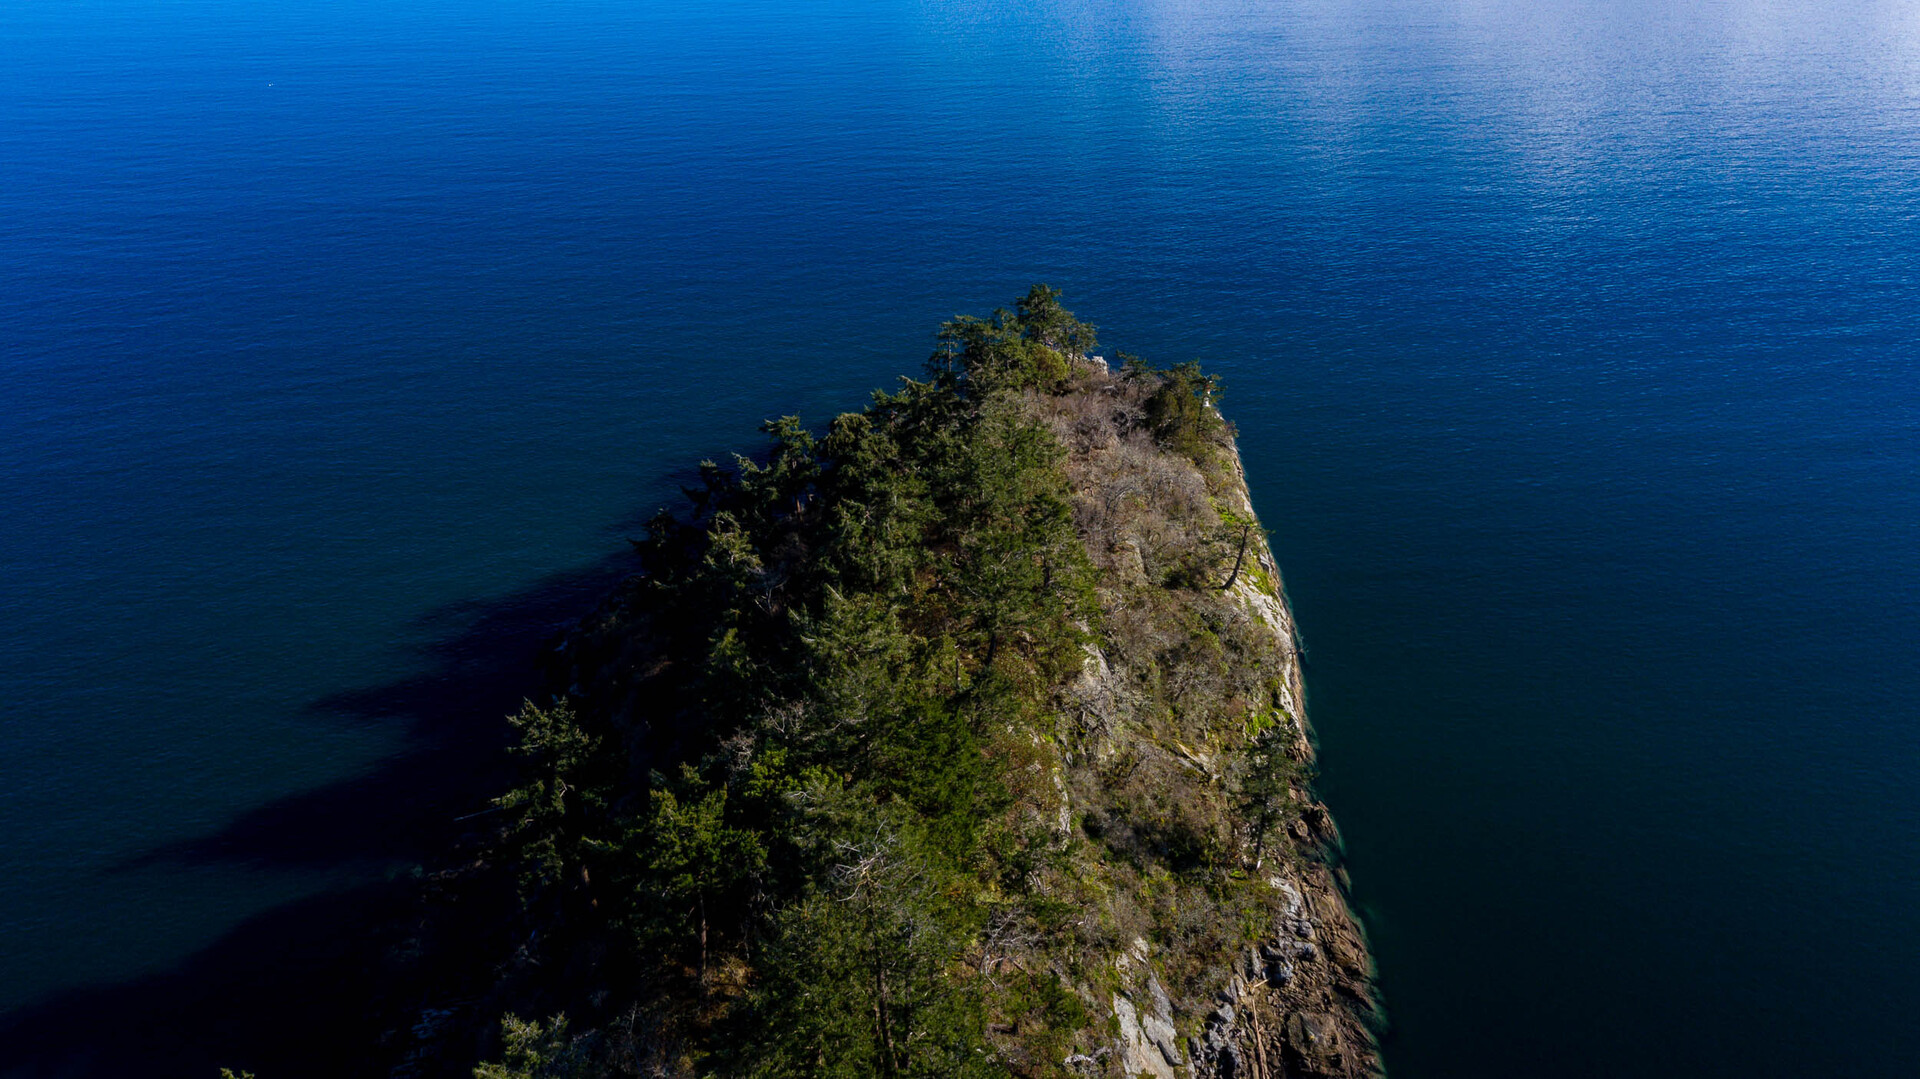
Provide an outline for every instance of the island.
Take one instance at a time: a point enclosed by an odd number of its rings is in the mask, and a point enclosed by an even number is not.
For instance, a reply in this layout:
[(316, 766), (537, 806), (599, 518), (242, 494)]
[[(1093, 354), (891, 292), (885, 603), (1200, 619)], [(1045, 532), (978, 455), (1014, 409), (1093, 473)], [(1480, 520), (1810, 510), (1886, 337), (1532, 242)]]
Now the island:
[(641, 569), (549, 647), (550, 689), (511, 718), (522, 778), (480, 818), (491, 829), (426, 879), (393, 1000), (406, 1006), (388, 1048), (399, 1075), (857, 1077), (1349, 1077), (1378, 1075), (1380, 1012), (1366, 940), (1345, 899), (1337, 829), (1315, 794), (1298, 633), (1213, 378), (1194, 363), (1160, 369), (1131, 357), (1109, 365), (1055, 290), (1036, 285), (1010, 309), (946, 322), (924, 374), (813, 431), (793, 417), (767, 422), (765, 451), (703, 466), (681, 509), (656, 516), (636, 544)]

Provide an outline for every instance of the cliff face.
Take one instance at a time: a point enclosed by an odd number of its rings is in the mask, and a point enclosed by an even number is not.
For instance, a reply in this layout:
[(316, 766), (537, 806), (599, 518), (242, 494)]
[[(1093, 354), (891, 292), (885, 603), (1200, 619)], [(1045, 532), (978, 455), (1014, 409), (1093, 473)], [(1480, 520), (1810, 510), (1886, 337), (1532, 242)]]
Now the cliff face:
[[(1062, 821), (1074, 817), (1103, 850), (1089, 871), (1111, 889), (1105, 919), (1119, 946), (1110, 957), (1114, 984), (1099, 996), (1118, 1033), (1105, 1048), (1072, 1061), (1087, 1074), (1174, 1076), (1359, 1076), (1379, 1073), (1371, 960), (1329, 858), (1339, 843), (1332, 821), (1307, 784), (1311, 748), (1296, 630), (1276, 565), (1254, 514), (1237, 448), (1223, 431), (1190, 458), (1155, 443), (1136, 389), (1109, 375), (1076, 393), (1037, 401), (1068, 454), (1078, 529), (1099, 571), (1103, 630), (1061, 712)], [(1218, 843), (1223, 880), (1182, 879), (1180, 847)]]

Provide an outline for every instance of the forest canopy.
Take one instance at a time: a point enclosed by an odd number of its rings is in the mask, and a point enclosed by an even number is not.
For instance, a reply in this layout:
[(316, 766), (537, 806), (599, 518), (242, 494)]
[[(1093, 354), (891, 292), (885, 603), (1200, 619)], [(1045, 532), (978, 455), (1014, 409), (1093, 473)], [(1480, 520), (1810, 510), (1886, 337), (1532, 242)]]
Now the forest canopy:
[[(1099, 955), (1126, 935), (1109, 914), (1115, 887), (1185, 889), (1228, 912), (1298, 769), (1278, 748), (1260, 757), (1261, 773), (1204, 803), (1114, 788), (1137, 806), (1069, 812), (1065, 689), (1104, 653), (1141, 652), (1142, 706), (1191, 725), (1221, 725), (1248, 746), (1273, 741), (1271, 671), (1230, 669), (1232, 652), (1260, 647), (1258, 632), (1161, 607), (1156, 617), (1188, 620), (1164, 642), (1139, 624), (1111, 625), (1118, 517), (1162, 520), (1151, 586), (1216, 596), (1238, 576), (1250, 526), (1222, 516), (1208, 489), (1227, 477), (1226, 428), (1211, 404), (1218, 383), (1193, 364), (1161, 372), (1136, 361), (1114, 374), (1095, 356), (1096, 331), (1061, 307), (1059, 291), (1037, 284), (1009, 310), (945, 322), (923, 375), (814, 431), (792, 416), (765, 423), (766, 452), (703, 465), (682, 509), (657, 515), (635, 545), (643, 570), (567, 636), (554, 653), (556, 694), (512, 716), (523, 779), (495, 803), (504, 821), (488, 862), (516, 894), (508, 957), (488, 967), (485, 1077), (641, 1074), (862, 1077), (1066, 1074), (1066, 1062), (1107, 1036), (1088, 1006), (1113, 975)], [(1121, 463), (1103, 509), (1068, 474), (1074, 438), (1107, 439)], [(1208, 700), (1156, 666), (1161, 655), (1212, 671)], [(1179, 490), (1113, 494), (1137, 475)], [(1218, 911), (1213, 935), (1242, 932)]]

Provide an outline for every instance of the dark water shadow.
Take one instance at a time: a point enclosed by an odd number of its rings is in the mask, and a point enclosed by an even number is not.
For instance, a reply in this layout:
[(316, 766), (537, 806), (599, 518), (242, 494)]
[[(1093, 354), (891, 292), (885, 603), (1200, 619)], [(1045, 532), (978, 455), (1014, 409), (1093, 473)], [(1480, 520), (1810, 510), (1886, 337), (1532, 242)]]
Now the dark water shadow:
[[(589, 565), (550, 575), (503, 596), (447, 605), (422, 614), (414, 626), (432, 642), (417, 650), (416, 674), (392, 682), (325, 696), (304, 710), (316, 722), (376, 723), (402, 732), (404, 748), (367, 773), (269, 802), (239, 816), (211, 834), (146, 852), (109, 872), (116, 874), (158, 866), (246, 866), (269, 870), (335, 870), (368, 883), (301, 899), (254, 915), (170, 969), (130, 980), (63, 990), (0, 1016), (0, 1077), (214, 1079), (222, 1067), (251, 1070), (262, 1079), (298, 1079), (387, 1074), (410, 1030), (395, 1028), (395, 1015), (417, 1017), (423, 986), (395, 983), (396, 954), (416, 947), (423, 891), (407, 869), (442, 865), (491, 823), (485, 811), (511, 778), (506, 718), (523, 699), (546, 691), (540, 659), (559, 633), (640, 568), (636, 555), (615, 540), (616, 551)], [(460, 941), (484, 935), (506, 912), (474, 909), (434, 916), (443, 939), (432, 948), (441, 963), (481, 962), (458, 954)], [(638, 537), (657, 508), (685, 504), (673, 491), (701, 486), (697, 468), (663, 472), (646, 508), (615, 519), (613, 534)], [(445, 1046), (449, 1060), (476, 1060), (485, 1046)]]
[[(502, 597), (445, 604), (413, 619), (412, 628), (432, 642), (416, 649), (418, 673), (391, 683), (327, 695), (304, 707), (312, 721), (378, 725), (403, 732), (405, 747), (369, 772), (270, 801), (239, 816), (211, 834), (165, 845), (131, 858), (115, 868), (124, 871), (160, 865), (243, 865), (261, 868), (325, 869), (356, 863), (393, 863), (431, 858), (463, 831), (462, 822), (487, 812), (489, 802), (513, 776), (503, 752), (509, 731), (504, 720), (524, 699), (544, 693), (541, 655), (557, 634), (585, 614), (619, 582), (640, 570), (638, 558), (625, 547), (587, 566), (554, 574)], [(616, 535), (639, 537), (652, 513), (632, 512), (611, 527)], [(697, 468), (664, 473), (665, 490), (694, 488), (701, 482)]]
[(639, 569), (633, 556), (620, 554), (583, 569), (555, 575), (501, 599), (445, 605), (417, 619), (419, 628), (444, 627), (443, 635), (423, 649), (424, 670), (391, 684), (332, 694), (307, 706), (308, 716), (318, 722), (372, 722), (405, 732), (405, 747), (370, 772), (272, 801), (246, 812), (212, 834), (164, 846), (129, 860), (122, 868), (135, 869), (157, 864), (235, 864), (266, 868), (330, 868), (352, 863), (416, 860), (436, 852), (460, 831), (458, 818), (483, 810), (512, 775), (502, 751), (508, 731), (504, 719), (523, 699), (541, 692), (540, 653), (558, 632), (593, 606), (617, 581)]
[[(397, 1033), (380, 1027), (396, 987), (380, 983), (417, 890), (402, 883), (376, 883), (296, 901), (253, 917), (170, 970), (125, 982), (63, 991), (0, 1017), (0, 1076), (177, 1076), (213, 1079), (221, 1066), (252, 1069), (263, 1079), (374, 1074)], [(553, 575), (504, 597), (443, 607), (424, 616), (424, 625), (448, 630), (422, 651), (422, 672), (392, 683), (328, 696), (308, 707), (316, 720), (390, 723), (405, 732), (405, 748), (366, 774), (266, 803), (203, 837), (148, 852), (120, 867), (122, 871), (155, 865), (243, 865), (267, 869), (348, 867), (377, 882), (380, 868), (444, 858), (464, 834), (485, 825), (487, 802), (509, 778), (504, 716), (542, 688), (538, 657), (554, 636), (638, 566), (624, 551), (581, 569)]]
[(365, 1004), (376, 987), (372, 975), (377, 955), (365, 933), (399, 905), (392, 888), (371, 886), (291, 903), (249, 920), (169, 971), (127, 982), (62, 992), (0, 1018), (0, 1076), (67, 1077), (150, 1076), (213, 1079), (221, 1066), (255, 1070), (262, 1079), (309, 1076), (378, 1074), (377, 1054), (370, 1051), (382, 1034)]

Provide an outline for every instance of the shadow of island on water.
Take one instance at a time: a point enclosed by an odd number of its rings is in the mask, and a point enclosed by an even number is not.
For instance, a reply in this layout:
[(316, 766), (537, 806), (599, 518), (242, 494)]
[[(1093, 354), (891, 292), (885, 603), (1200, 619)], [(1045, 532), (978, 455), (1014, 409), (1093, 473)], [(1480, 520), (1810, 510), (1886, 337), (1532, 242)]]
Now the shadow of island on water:
[[(63, 990), (0, 1017), (0, 1076), (99, 1077), (132, 1075), (213, 1079), (222, 1067), (255, 1071), (262, 1079), (381, 1074), (392, 1068), (411, 1038), (403, 1017), (418, 1014), (429, 973), (441, 985), (447, 970), (422, 971), (418, 933), (428, 899), (421, 872), (451, 862), (485, 830), (489, 800), (511, 782), (506, 716), (525, 698), (541, 692), (540, 652), (557, 634), (639, 567), (633, 555), (621, 552), (580, 570), (553, 575), (499, 599), (457, 604), (428, 613), (425, 625), (455, 627), (424, 650), (424, 671), (390, 684), (330, 695), (307, 708), (317, 720), (391, 723), (406, 731), (406, 748), (368, 773), (260, 805), (211, 834), (145, 853), (108, 873), (161, 865), (235, 865), (263, 869), (356, 869), (368, 883), (298, 900), (253, 916), (170, 969), (124, 982)], [(481, 903), (450, 918), (436, 910), (434, 932), (446, 935), (479, 928), (500, 914)], [(434, 947), (435, 967), (458, 949)]]

